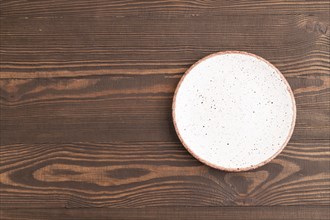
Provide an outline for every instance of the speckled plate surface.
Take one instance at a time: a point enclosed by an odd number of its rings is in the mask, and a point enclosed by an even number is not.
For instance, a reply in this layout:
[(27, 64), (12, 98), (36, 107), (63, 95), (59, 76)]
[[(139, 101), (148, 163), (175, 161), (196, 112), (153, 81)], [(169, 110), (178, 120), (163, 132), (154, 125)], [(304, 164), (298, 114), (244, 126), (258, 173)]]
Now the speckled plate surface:
[(177, 86), (173, 102), (173, 118), (176, 131), (185, 148), (196, 158), (209, 166), (226, 171), (243, 171), (256, 168), (265, 164), (278, 155), (287, 144), (292, 134), (295, 125), (296, 111), (294, 96), (288, 83), (278, 69), (264, 59), (253, 54), (235, 51), (227, 51), (213, 54), (200, 60), (187, 70)]

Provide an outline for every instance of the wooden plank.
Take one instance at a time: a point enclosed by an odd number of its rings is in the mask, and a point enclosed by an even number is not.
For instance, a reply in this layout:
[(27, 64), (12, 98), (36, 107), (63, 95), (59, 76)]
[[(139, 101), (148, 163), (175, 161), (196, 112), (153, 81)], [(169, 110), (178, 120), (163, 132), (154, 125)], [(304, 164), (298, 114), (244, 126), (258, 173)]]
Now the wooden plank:
[[(330, 31), (328, 18), (330, 13), (314, 13), (309, 11), (303, 14), (285, 15), (278, 15), (260, 14), (257, 10), (253, 16), (243, 14), (239, 15), (224, 15), (220, 9), (216, 16), (208, 15), (188, 17), (155, 17), (151, 20), (149, 16), (125, 17), (48, 17), (31, 17), (25, 18), (4, 16), (1, 20), (1, 44), (0, 56), (1, 78), (26, 78), (71, 77), (97, 75), (134, 75), (157, 74), (180, 75), (191, 65), (202, 57), (214, 52), (228, 50), (241, 50), (254, 53), (267, 59), (274, 64), (287, 76), (314, 74), (329, 75), (329, 47)], [(18, 12), (22, 11), (21, 6)]]
[(168, 0), (164, 1), (136, 1), (132, 0), (124, 1), (113, 1), (99, 0), (95, 1), (83, 0), (69, 2), (62, 0), (47, 2), (40, 0), (34, 1), (1, 1), (1, 14), (4, 16), (25, 16), (33, 14), (36, 16), (52, 16), (56, 15), (67, 16), (87, 16), (91, 15), (106, 16), (111, 16), (148, 15), (160, 14), (166, 16), (182, 14), (184, 15), (189, 14), (199, 15), (208, 14), (216, 15), (220, 11), (227, 14), (254, 14), (258, 11), (266, 14), (286, 14), (310, 12), (328, 12), (329, 4), (327, 0), (310, 1), (300, 0), (292, 0), (284, 1), (280, 0), (258, 1), (247, 1), (243, 0), (235, 1), (213, 1), (209, 0), (203, 1), (199, 0), (185, 1)]
[[(12, 79), (0, 80), (1, 92), (0, 104), (1, 108), (0, 121), (1, 141), (2, 145), (18, 143), (57, 143), (90, 142), (141, 141), (149, 141), (178, 142), (173, 126), (171, 112), (172, 97), (180, 76), (172, 77), (165, 74), (154, 75), (114, 76), (92, 77), (76, 79), (55, 78), (35, 79)], [(329, 140), (330, 116), (329, 101), (330, 77), (322, 75), (312, 74), (300, 76), (286, 77), (294, 90), (298, 112), (296, 125), (292, 140), (315, 140), (320, 139)]]
[(158, 207), (134, 209), (120, 209), (116, 208), (110, 209), (32, 209), (22, 209), (0, 210), (0, 215), (2, 220), (8, 220), (12, 219), (19, 220), (37, 220), (52, 219), (56, 220), (60, 219), (64, 220), (69, 219), (97, 219), (101, 220), (106, 219), (108, 220), (115, 219), (127, 220), (132, 219), (137, 220), (170, 219), (195, 220), (199, 219), (218, 220), (220, 219), (225, 220), (253, 220), (257, 219), (270, 220), (274, 220), (278, 219), (285, 220), (328, 220), (330, 217), (330, 211), (328, 207), (320, 206), (315, 207), (305, 206), (291, 206), (287, 207), (193, 207)]
[(286, 205), (330, 205), (330, 150), (328, 141), (308, 142), (291, 142), (280, 155), (270, 163), (253, 171), (238, 173), (222, 172), (203, 165), (195, 159), (184, 149), (180, 143), (168, 143), (160, 142), (97, 144), (89, 143), (54, 144), (21, 144), (1, 146), (0, 190), (1, 208), (46, 208), (63, 207), (67, 208), (86, 207), (119, 207), (123, 208), (132, 207), (159, 206), (263, 206)]

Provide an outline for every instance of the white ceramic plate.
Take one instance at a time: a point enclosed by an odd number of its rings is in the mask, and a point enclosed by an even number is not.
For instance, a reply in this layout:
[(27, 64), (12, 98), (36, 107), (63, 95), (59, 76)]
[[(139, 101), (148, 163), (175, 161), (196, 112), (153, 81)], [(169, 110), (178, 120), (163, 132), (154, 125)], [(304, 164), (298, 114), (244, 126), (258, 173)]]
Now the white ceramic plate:
[(278, 69), (262, 58), (250, 53), (234, 51), (227, 51), (213, 54), (202, 59), (188, 69), (177, 86), (173, 102), (173, 118), (176, 131), (181, 141), (185, 147), (195, 158), (208, 165), (215, 168), (228, 171), (243, 171), (256, 168), (265, 164), (278, 155), (287, 144), (293, 132), (296, 115), (296, 110), (294, 96), (288, 83)]

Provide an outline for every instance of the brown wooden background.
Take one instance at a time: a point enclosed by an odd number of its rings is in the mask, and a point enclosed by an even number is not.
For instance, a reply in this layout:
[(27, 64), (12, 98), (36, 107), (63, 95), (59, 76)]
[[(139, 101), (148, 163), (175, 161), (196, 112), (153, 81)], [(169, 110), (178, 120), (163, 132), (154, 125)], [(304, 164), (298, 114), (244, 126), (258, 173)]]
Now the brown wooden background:
[[(168, 218), (195, 219), (257, 219), (330, 219), (330, 151), (329, 147), (330, 119), (329, 41), (330, 37), (329, 16), (329, 1), (282, 0), (234, 1), (196, 0), (134, 1), (78, 0), (74, 1), (60, 0), (46, 1), (0, 0), (1, 50), (1, 157), (0, 178), (1, 219), (164, 219)], [(278, 67), (292, 86), (296, 99), (298, 113), (296, 127), (292, 138), (285, 151), (269, 164), (254, 171), (239, 173), (226, 173), (208, 167), (195, 160), (181, 145), (173, 128), (171, 114), (171, 102), (176, 85), (186, 69), (199, 59), (211, 53), (225, 50), (242, 50), (262, 56)]]

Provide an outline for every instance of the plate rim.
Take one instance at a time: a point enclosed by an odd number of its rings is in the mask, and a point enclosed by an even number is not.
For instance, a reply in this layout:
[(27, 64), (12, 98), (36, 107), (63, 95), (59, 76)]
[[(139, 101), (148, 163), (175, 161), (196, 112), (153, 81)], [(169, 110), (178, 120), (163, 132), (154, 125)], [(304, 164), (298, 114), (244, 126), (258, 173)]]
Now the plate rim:
[[(280, 154), (284, 149), (287, 145), (292, 136), (296, 121), (296, 104), (293, 91), (292, 90), (289, 83), (279, 69), (277, 68), (271, 63), (265, 59), (255, 54), (243, 51), (228, 50), (226, 51), (222, 51), (213, 53), (204, 57), (200, 59), (196, 62), (189, 68), (185, 72), (182, 76), (176, 87), (173, 98), (172, 103), (172, 117), (175, 130), (178, 137), (180, 141), (187, 151), (195, 158), (201, 162), (213, 168), (220, 170), (232, 172), (238, 172), (251, 170), (256, 169), (268, 163)], [(254, 57), (264, 62), (272, 68), (273, 68), (283, 81), (286, 86), (289, 93), (291, 97), (293, 114), (293, 118), (290, 129), (285, 141), (279, 149), (272, 156), (265, 160), (255, 165), (250, 166), (241, 168), (229, 168), (217, 165), (201, 158), (191, 150), (189, 146), (185, 142), (181, 136), (179, 130), (177, 126), (175, 113), (176, 103), (176, 97), (181, 85), (185, 78), (191, 71), (193, 68), (202, 62), (214, 56), (224, 55), (227, 54), (242, 54)]]

